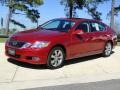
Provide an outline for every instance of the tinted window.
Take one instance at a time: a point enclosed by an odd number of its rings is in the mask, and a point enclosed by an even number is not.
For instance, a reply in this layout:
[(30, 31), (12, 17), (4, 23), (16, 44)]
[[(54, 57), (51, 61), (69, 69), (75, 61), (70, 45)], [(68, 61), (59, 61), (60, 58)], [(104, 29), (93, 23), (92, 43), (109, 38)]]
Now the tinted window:
[(99, 31), (104, 31), (105, 29), (105, 25), (101, 24), (99, 24)]
[(105, 29), (105, 26), (102, 24), (94, 22), (91, 22), (90, 27), (91, 25), (91, 32), (102, 31), (106, 30)]
[(56, 20), (52, 20), (47, 22), (48, 23), (45, 23), (40, 27), (46, 30), (52, 30), (63, 31), (67, 31), (76, 23), (74, 22), (69, 20), (65, 20), (57, 19)]
[(53, 21), (55, 22), (50, 22), (45, 25), (44, 28), (48, 29), (51, 28), (57, 28), (59, 26), (60, 22), (61, 21)]
[(80, 23), (77, 27), (76, 30), (79, 29), (79, 30), (83, 30), (85, 32), (89, 32), (89, 24), (85, 22), (84, 23)]

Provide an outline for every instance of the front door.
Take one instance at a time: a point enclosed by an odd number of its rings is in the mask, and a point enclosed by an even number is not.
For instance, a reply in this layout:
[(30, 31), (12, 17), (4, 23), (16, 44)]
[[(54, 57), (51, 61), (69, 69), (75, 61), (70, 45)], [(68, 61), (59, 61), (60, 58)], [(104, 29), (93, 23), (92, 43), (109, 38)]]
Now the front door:
[(76, 28), (75, 30), (83, 30), (84, 33), (82, 34), (72, 34), (71, 43), (71, 55), (75, 57), (79, 57), (79, 56), (88, 52), (91, 50), (91, 44), (92, 46), (91, 40), (91, 36), (89, 36), (89, 23), (87, 22), (81, 22)]

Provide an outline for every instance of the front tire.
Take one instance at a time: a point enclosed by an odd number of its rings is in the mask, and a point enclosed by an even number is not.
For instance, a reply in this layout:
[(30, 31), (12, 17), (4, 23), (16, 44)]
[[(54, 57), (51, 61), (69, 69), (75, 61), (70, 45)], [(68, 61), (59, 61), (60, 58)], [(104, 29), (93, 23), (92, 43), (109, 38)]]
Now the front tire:
[(112, 51), (112, 43), (111, 42), (107, 42), (104, 49), (103, 54), (104, 57), (107, 57), (111, 55)]
[(48, 68), (51, 69), (55, 69), (59, 68), (63, 66), (63, 63), (65, 59), (65, 54), (64, 50), (60, 47), (56, 47), (54, 48), (50, 51), (50, 52), (48, 56), (47, 65)]

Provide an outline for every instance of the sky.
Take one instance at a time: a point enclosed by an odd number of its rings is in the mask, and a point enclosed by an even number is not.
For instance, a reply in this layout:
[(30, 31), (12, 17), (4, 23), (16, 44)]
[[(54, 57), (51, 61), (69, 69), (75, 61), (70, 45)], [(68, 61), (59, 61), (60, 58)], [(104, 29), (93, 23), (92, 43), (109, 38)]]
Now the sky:
[[(65, 16), (64, 6), (61, 6), (60, 4), (60, 0), (44, 0), (44, 4), (41, 6), (36, 8), (39, 12), (40, 14), (39, 25), (49, 20), (56, 18), (64, 18)], [(103, 22), (109, 25), (110, 21), (109, 22), (109, 18), (107, 18), (107, 14), (111, 9), (111, 1), (107, 1), (109, 2), (106, 2), (102, 4), (101, 3), (98, 7), (98, 9), (102, 14), (102, 16), (101, 17)], [(32, 23), (28, 18), (25, 17), (27, 16), (21, 15), (13, 15), (13, 18), (17, 21), (21, 22), (22, 23), (26, 26), (27, 26), (27, 29), (36, 27), (37, 25), (36, 23)], [(1, 6), (0, 4), (0, 20), (2, 16), (4, 20), (4, 28), (6, 25), (6, 20), (8, 12), (8, 8), (4, 6)], [(77, 10), (77, 13), (80, 18), (86, 18), (91, 19), (91, 16), (88, 14), (86, 9), (82, 10)], [(119, 16), (115, 17), (115, 21), (120, 23), (120, 13)], [(14, 28), (21, 29), (21, 28), (12, 24), (10, 24), (10, 28)], [(116, 2), (115, 6), (116, 6), (120, 5), (120, 0), (116, 0)], [(1, 29), (1, 24), (0, 27)]]

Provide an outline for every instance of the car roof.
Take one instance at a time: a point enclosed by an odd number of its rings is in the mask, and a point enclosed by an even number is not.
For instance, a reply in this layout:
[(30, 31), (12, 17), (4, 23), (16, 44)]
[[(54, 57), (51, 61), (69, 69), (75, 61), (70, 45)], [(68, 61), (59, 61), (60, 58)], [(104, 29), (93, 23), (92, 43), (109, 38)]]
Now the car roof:
[(77, 21), (87, 21), (85, 20), (90, 21), (94, 21), (101, 22), (101, 20), (88, 19), (84, 18), (57, 18), (60, 19), (66, 20)]

